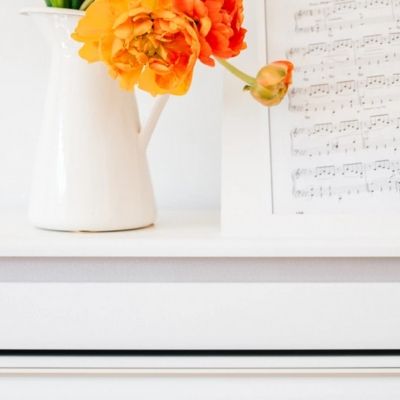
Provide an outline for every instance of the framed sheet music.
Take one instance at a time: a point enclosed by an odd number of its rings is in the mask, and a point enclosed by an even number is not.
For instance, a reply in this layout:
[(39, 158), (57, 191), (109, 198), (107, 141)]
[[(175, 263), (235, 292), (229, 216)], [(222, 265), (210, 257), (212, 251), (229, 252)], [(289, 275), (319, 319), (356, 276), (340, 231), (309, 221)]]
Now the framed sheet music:
[(332, 0), (268, 0), (258, 1), (246, 0), (249, 50), (238, 61), (242, 67), (255, 72), (269, 60), (288, 58), (296, 65), (293, 87), (284, 103), (270, 110), (263, 109), (250, 98), (237, 95), (238, 83), (230, 77), (226, 77), (223, 147), (222, 229), (229, 234), (304, 235), (400, 235), (400, 3), (395, 1), (361, 0), (344, 1)]

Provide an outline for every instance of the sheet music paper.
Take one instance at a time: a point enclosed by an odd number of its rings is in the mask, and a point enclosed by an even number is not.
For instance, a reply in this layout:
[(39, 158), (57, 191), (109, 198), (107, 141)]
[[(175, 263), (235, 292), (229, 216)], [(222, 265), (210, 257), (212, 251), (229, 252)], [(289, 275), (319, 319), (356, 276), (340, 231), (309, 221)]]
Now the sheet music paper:
[(294, 84), (285, 105), (271, 110), (271, 130), (274, 212), (278, 214), (309, 213), (387, 213), (400, 212), (400, 0), (267, 0), (268, 55), (270, 60), (279, 59), (285, 56), (296, 64)]

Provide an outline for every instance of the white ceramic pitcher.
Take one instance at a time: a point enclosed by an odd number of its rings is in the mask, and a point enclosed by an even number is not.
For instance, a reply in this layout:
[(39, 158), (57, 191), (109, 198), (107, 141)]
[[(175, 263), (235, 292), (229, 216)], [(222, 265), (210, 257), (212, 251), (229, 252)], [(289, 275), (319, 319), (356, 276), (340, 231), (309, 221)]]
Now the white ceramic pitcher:
[(147, 161), (146, 149), (159, 117), (167, 101), (167, 96), (157, 97), (153, 110), (145, 127), (141, 129), (135, 95), (119, 89), (117, 82), (109, 77), (105, 66), (100, 64), (89, 65), (78, 56), (79, 44), (70, 37), (83, 13), (78, 11), (43, 7), (35, 9), (26, 9), (22, 13), (33, 17), (52, 48), (52, 61), (43, 126), (39, 141), (33, 180), (29, 213), (31, 222), (38, 227), (54, 230), (73, 231), (109, 231), (135, 229), (152, 225), (156, 218), (156, 209)]

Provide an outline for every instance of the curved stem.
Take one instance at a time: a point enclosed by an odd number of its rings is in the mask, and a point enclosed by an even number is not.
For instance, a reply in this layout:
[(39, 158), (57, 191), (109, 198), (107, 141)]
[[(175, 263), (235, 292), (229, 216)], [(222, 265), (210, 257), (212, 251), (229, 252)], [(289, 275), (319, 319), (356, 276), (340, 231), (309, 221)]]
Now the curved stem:
[(245, 82), (246, 83), (252, 86), (255, 84), (256, 80), (255, 78), (245, 73), (225, 60), (220, 58), (216, 58), (218, 62), (230, 72), (238, 78)]
[(84, 11), (85, 10), (95, 1), (93, 0), (85, 0), (82, 5), (81, 4), (80, 10)]

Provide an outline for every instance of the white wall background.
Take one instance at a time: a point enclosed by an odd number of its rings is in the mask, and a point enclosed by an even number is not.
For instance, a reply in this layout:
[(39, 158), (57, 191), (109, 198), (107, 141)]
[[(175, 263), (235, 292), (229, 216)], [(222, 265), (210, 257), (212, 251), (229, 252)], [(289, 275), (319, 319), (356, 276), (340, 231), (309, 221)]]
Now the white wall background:
[[(207, 68), (199, 64), (191, 92), (185, 97), (173, 98), (163, 116), (150, 148), (150, 160), (157, 200), (160, 208), (214, 208), (219, 206), (220, 178), (220, 138), (222, 106), (222, 73), (219, 68), (213, 69)], [(46, 87), (49, 62), (49, 50), (30, 19), (17, 14), (21, 8), (29, 6), (43, 6), (44, 0), (3, 0), (0, 9), (0, 206), (16, 205), (23, 206), (27, 203), (36, 140), (39, 131)], [(150, 99), (144, 98), (142, 106), (145, 114)]]

